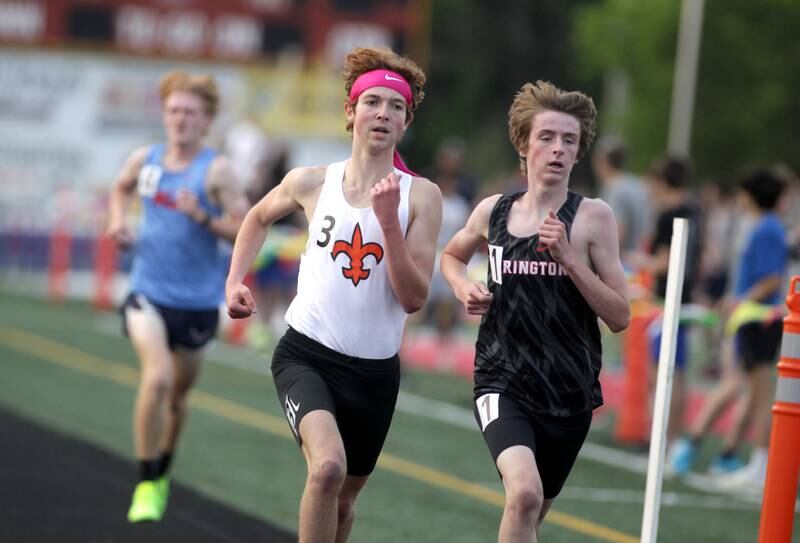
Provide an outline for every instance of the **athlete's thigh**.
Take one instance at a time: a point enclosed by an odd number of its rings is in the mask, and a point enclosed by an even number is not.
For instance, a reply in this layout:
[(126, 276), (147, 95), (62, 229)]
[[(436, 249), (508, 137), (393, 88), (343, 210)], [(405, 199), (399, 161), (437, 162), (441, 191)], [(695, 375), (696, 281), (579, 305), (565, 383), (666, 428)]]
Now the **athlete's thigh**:
[(541, 482), (545, 499), (553, 499), (558, 495), (573, 465), (587, 434), (591, 419), (591, 412), (574, 417), (553, 417), (531, 413), (515, 400), (502, 394), (492, 393), (479, 396), (475, 401), (475, 414), (490, 452), (504, 479), (508, 475), (502, 472), (499, 462), (501, 456), (508, 448), (517, 451), (512, 457), (507, 470), (514, 469), (522, 465), (522, 472), (514, 471), (513, 477), (530, 477), (530, 473), (525, 470), (525, 456), (520, 449), (526, 448), (531, 450), (536, 474)]
[(321, 459), (334, 459), (344, 465), (346, 461), (345, 450), (336, 420), (331, 412), (323, 409), (316, 409), (305, 414), (298, 424), (301, 446), (307, 462), (310, 466)]
[(588, 433), (593, 415), (589, 412), (568, 417), (556, 417), (544, 415), (539, 415), (532, 418), (539, 446), (536, 452), (536, 458), (542, 480), (545, 499), (553, 499), (560, 493), (575, 462)]
[(349, 385), (343, 385), (346, 379), (339, 379), (339, 385), (334, 392), (335, 396), (343, 394), (347, 396), (347, 400), (338, 402), (343, 405), (337, 416), (347, 456), (349, 476), (363, 477), (370, 475), (374, 469), (388, 433), (394, 413), (400, 378), (398, 365), (397, 370), (390, 368), (366, 380), (360, 379), (353, 380)]
[(497, 457), (496, 466), (506, 489), (507, 494), (513, 494), (516, 488), (533, 488), (542, 486), (539, 470), (534, 452), (529, 447), (522, 445), (512, 445), (501, 452)]
[(493, 459), (496, 465), (501, 454), (507, 449), (517, 446), (526, 447), (535, 453), (537, 445), (537, 438), (527, 414), (516, 401), (499, 393), (489, 393), (478, 396), (474, 403), (474, 414)]
[(536, 459), (536, 436), (534, 430), (523, 409), (509, 397), (494, 393), (480, 395), (475, 402), (475, 415), (504, 486), (507, 497), (515, 497), (521, 490), (542, 489), (542, 483)]
[(122, 308), (124, 330), (130, 339), (138, 355), (140, 362), (145, 370), (158, 369), (165, 371), (171, 371), (171, 355), (168, 344), (168, 334), (165, 322), (157, 308), (147, 301), (145, 296), (133, 294), (127, 298)]
[[(273, 354), (271, 368), (278, 399), (284, 410), (289, 424), (299, 445), (303, 445), (300, 429), (301, 422), (310, 413), (317, 411), (325, 411), (331, 414), (331, 418), (335, 421), (337, 407), (330, 389), (318, 368), (313, 365), (318, 355), (296, 343), (292, 335), (284, 335), (277, 345)], [(318, 425), (311, 425), (312, 433)]]

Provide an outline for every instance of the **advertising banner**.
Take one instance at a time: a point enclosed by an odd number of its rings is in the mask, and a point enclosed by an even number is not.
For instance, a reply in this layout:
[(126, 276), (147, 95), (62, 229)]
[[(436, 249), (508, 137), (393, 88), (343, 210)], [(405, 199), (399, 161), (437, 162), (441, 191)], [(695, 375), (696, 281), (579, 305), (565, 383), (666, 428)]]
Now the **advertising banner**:
[(127, 156), (138, 147), (163, 140), (158, 82), (163, 74), (178, 67), (192, 73), (212, 73), (219, 84), (223, 105), (207, 142), (219, 148), (227, 129), (242, 119), (252, 120), (270, 138), (286, 141), (293, 153), (293, 162), (338, 156), (348, 146), (343, 113), (343, 85), (337, 74), (327, 71), (310, 72), (295, 64), (273, 66), (176, 62), (111, 55), (4, 48), (0, 50), (0, 228), (47, 229), (57, 220), (67, 220), (72, 229), (89, 230), (96, 228), (108, 191)]

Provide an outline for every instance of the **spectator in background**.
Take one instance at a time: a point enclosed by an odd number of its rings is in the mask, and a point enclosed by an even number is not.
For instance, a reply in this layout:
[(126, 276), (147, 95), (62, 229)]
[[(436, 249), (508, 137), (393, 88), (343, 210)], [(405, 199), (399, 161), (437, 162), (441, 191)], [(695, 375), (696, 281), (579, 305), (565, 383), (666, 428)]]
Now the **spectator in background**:
[(443, 200), (442, 217), (442, 226), (437, 241), (437, 258), (426, 308), (426, 320), (434, 325), (441, 340), (446, 344), (458, 320), (460, 309), (458, 302), (453, 296), (439, 269), (439, 262), (443, 248), (447, 243), (465, 224), (471, 210), (471, 204), (460, 190), (467, 182), (471, 188), (473, 182), (461, 174), (461, 163), (463, 159), (463, 144), (457, 139), (447, 139), (440, 145), (436, 155), (436, 167), (430, 179), (436, 183), (441, 191)]
[(219, 239), (233, 241), (248, 205), (227, 158), (204, 145), (203, 140), (218, 108), (219, 99), (216, 83), (210, 75), (192, 76), (180, 71), (167, 73), (161, 80), (159, 89), (162, 102), (166, 144), (142, 147), (131, 154), (119, 175), (111, 195), (108, 235), (124, 246), (134, 241), (126, 223), (126, 212), (137, 192), (144, 214), (130, 279), (130, 294), (122, 306), (123, 327), (138, 355), (141, 373), (134, 413), (134, 446), (140, 469), (140, 481), (136, 487), (128, 514), (129, 522), (160, 520), (165, 512), (169, 487), (167, 474), (187, 412), (186, 397), (198, 375), (205, 345), (215, 337), (224, 289), (227, 254), (220, 251)]
[(238, 181), (243, 187), (248, 188), (259, 182), (259, 167), (268, 160), (272, 145), (270, 140), (258, 124), (253, 118), (244, 118), (236, 121), (225, 130), (222, 142), (222, 146), (225, 153), (229, 158), (233, 169)]
[(452, 184), (455, 188), (455, 192), (464, 198), (470, 207), (475, 197), (477, 189), (477, 181), (474, 175), (467, 172), (465, 163), (466, 157), (466, 148), (464, 143), (460, 138), (450, 137), (440, 143), (436, 151), (433, 172), (430, 172), (430, 179), (446, 180), (446, 184)]
[[(300, 259), (307, 237), (304, 231), (307, 221), (299, 211), (278, 220), (274, 223), (268, 238), (261, 248), (253, 263), (252, 293), (259, 308), (260, 326), (250, 326), (247, 331), (248, 344), (257, 349), (268, 350), (274, 346), (275, 338), (280, 337), (286, 330), (283, 314), (294, 296)], [(288, 172), (289, 154), (288, 145), (281, 143), (272, 143), (269, 151), (256, 166), (256, 174), (245, 190), (249, 200), (253, 206), (278, 185)]]
[(700, 283), (694, 293), (695, 301), (703, 306), (708, 312), (709, 319), (707, 325), (702, 327), (702, 338), (706, 347), (705, 351), (709, 364), (705, 370), (717, 377), (730, 372), (731, 366), (722, 333), (722, 322), (717, 318), (729, 288), (731, 267), (736, 257), (736, 247), (735, 240), (739, 226), (742, 222), (737, 212), (735, 195), (730, 183), (722, 179), (711, 179), (703, 183), (700, 192), (700, 202), (705, 220), (704, 236), (700, 267)]
[(704, 239), (703, 244), (704, 249), (701, 259), (701, 274), (702, 288), (698, 290), (703, 302), (707, 305), (713, 307), (722, 299), (728, 289), (730, 266), (736, 260), (735, 239), (739, 217), (737, 212), (735, 195), (731, 186), (722, 179), (711, 179), (703, 185), (700, 194), (700, 199), (705, 219)]
[(651, 221), (651, 213), (650, 198), (646, 188), (638, 177), (626, 171), (627, 150), (624, 144), (619, 138), (610, 135), (600, 138), (595, 147), (592, 159), (592, 168), (601, 185), (600, 197), (612, 208), (618, 223), (621, 256), (624, 265), (629, 266), (628, 259), (630, 255), (642, 249), (642, 242), (650, 235)]
[(250, 202), (254, 204), (261, 200), (265, 195), (279, 184), (289, 170), (289, 148), (287, 144), (279, 142), (271, 142), (263, 152), (259, 154), (259, 160), (255, 165), (253, 171), (253, 175), (245, 186), (245, 191)]
[[(740, 469), (743, 465), (737, 453), (746, 431), (748, 423), (744, 414), (748, 410), (746, 397), (742, 395), (745, 378), (743, 370), (738, 363), (734, 335), (724, 333), (726, 315), (731, 305), (739, 275), (740, 260), (752, 230), (754, 219), (742, 209), (741, 198), (737, 198), (735, 191), (731, 191), (731, 197), (709, 203), (708, 195), (717, 193), (716, 187), (706, 191), (706, 230), (704, 260), (709, 276), (704, 278), (704, 297), (722, 317), (719, 324), (708, 337), (708, 356), (718, 359), (719, 380), (707, 394), (698, 415), (691, 424), (686, 438), (675, 440), (667, 454), (668, 469), (674, 474), (682, 475), (688, 472), (695, 464), (696, 448), (691, 444), (699, 444), (711, 430), (714, 423), (734, 400), (738, 400), (733, 423), (725, 434), (721, 451), (712, 458), (708, 471), (711, 475), (719, 475)], [(723, 274), (725, 287), (722, 297), (715, 299), (721, 287)], [(721, 189), (724, 184), (720, 183), (719, 191), (723, 193), (729, 189)]]
[[(754, 446), (748, 465), (722, 477), (719, 484), (724, 488), (761, 487), (765, 481), (775, 367), (782, 336), (782, 302), (789, 254), (786, 230), (776, 213), (785, 184), (776, 171), (763, 168), (747, 172), (740, 181), (740, 202), (745, 212), (754, 222), (739, 261), (733, 301), (728, 312), (727, 332), (735, 336), (737, 359), (746, 376), (747, 386), (745, 401), (734, 423), (734, 435), (726, 444), (729, 449), (725, 453), (735, 455), (735, 450), (750, 421), (754, 429)], [(676, 443), (675, 454), (678, 459), (685, 458), (685, 463), (691, 464), (703, 435), (694, 433)]]
[[(666, 290), (669, 256), (674, 218), (685, 218), (689, 220), (689, 230), (681, 304), (691, 303), (691, 296), (699, 277), (703, 225), (701, 209), (690, 196), (688, 186), (691, 174), (691, 167), (688, 159), (667, 156), (653, 161), (648, 169), (647, 178), (652, 199), (658, 206), (654, 235), (651, 244), (649, 254), (641, 254), (635, 259), (637, 267), (651, 274), (654, 280), (654, 293), (657, 299), (663, 300)], [(674, 377), (667, 435), (668, 443), (679, 435), (686, 401), (686, 366), (688, 362), (688, 347), (687, 326), (681, 323), (678, 328)], [(661, 340), (662, 319), (658, 318), (650, 326), (651, 346), (650, 353), (653, 363), (658, 362)]]

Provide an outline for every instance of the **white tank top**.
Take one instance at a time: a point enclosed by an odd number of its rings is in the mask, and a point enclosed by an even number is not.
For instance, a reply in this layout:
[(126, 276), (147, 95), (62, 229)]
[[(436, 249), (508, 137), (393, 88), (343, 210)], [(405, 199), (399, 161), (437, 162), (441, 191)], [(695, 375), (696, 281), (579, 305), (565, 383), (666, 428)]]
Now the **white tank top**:
[[(371, 207), (354, 209), (345, 199), (343, 188), (346, 161), (332, 164), (328, 167), (317, 205), (309, 227), (309, 239), (300, 262), (297, 294), (286, 312), (286, 322), (297, 331), (340, 353), (361, 358), (383, 359), (393, 356), (399, 351), (404, 325), (407, 315), (392, 291), (389, 278), (382, 230)], [(399, 220), (404, 237), (407, 230), (411, 176), (395, 169), (400, 178)]]

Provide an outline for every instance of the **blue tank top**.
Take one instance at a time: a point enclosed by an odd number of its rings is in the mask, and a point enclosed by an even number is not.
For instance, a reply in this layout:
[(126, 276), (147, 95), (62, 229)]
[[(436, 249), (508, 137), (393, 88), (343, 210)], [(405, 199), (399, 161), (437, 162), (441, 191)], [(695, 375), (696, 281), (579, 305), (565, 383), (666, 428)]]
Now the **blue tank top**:
[(176, 309), (199, 310), (216, 309), (223, 300), (226, 268), (226, 253), (221, 249), (219, 239), (207, 229), (176, 209), (176, 195), (179, 189), (186, 189), (196, 194), (201, 207), (213, 217), (221, 216), (221, 209), (210, 202), (206, 196), (205, 183), (210, 165), (217, 153), (213, 150), (205, 147), (184, 170), (178, 171), (167, 171), (162, 164), (165, 151), (165, 145), (156, 145), (151, 148), (138, 176), (137, 188), (141, 199), (143, 215), (131, 275), (131, 291), (141, 294), (154, 303)]

